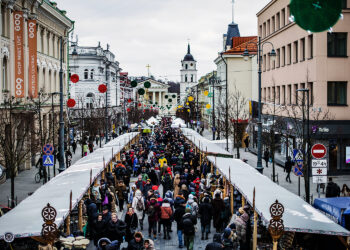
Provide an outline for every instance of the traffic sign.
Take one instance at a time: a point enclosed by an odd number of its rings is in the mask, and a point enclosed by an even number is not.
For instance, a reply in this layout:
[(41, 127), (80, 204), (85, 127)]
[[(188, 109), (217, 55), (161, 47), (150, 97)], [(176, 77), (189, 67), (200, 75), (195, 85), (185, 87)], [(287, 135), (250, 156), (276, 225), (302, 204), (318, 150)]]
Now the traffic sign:
[(317, 184), (326, 183), (327, 183), (327, 176), (313, 176), (313, 183)]
[(303, 166), (303, 156), (302, 151), (298, 149), (294, 149), (293, 152), (293, 159), (299, 168), (302, 168)]
[(327, 174), (327, 168), (314, 168), (313, 166), (312, 171), (312, 176), (326, 176)]
[(54, 156), (52, 155), (43, 155), (43, 166), (47, 166), (49, 167), (54, 165)]
[(43, 148), (43, 152), (47, 155), (49, 155), (53, 153), (54, 149), (53, 145), (51, 144), (46, 144)]
[(297, 165), (298, 166), (294, 166), (293, 171), (296, 176), (303, 176), (303, 169), (301, 165), (301, 167)]
[(313, 146), (311, 150), (311, 153), (314, 158), (319, 159), (324, 158), (326, 155), (327, 151), (326, 147), (322, 144), (317, 144), (313, 145)]

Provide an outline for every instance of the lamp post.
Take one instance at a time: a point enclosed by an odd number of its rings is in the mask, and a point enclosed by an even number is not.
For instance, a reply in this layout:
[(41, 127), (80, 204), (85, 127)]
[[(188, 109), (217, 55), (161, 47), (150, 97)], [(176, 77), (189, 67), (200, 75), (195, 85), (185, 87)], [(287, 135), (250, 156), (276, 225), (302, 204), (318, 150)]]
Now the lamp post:
[[(305, 92), (307, 95), (307, 123), (306, 144), (307, 142), (306, 151), (306, 160), (307, 164), (305, 170), (304, 177), (305, 175), (306, 191), (306, 202), (310, 203), (310, 172), (311, 174), (310, 161), (311, 157), (310, 156), (310, 118), (309, 114), (310, 114), (309, 89), (303, 88), (305, 89), (297, 89), (297, 92), (303, 92), (303, 108), (305, 105)], [(302, 128), (303, 135), (303, 139), (304, 141), (305, 133), (305, 117), (304, 108), (303, 111), (303, 130)]]
[(111, 63), (107, 58), (106, 60), (106, 73), (105, 71), (106, 83), (107, 89), (105, 95), (105, 127), (105, 143), (107, 144), (109, 140), (108, 137), (108, 88), (109, 90), (108, 83), (108, 79), (109, 81), (108, 74), (108, 70)]
[(220, 55), (222, 59), (225, 64), (225, 77), (226, 87), (225, 96), (226, 94), (225, 103), (225, 123), (226, 141), (226, 151), (229, 151), (228, 144), (228, 66), (226, 61), (223, 57), (223, 51)]
[(212, 117), (212, 121), (213, 119), (212, 123), (213, 127), (212, 126), (213, 136), (213, 140), (215, 140), (215, 134), (216, 130), (215, 125), (215, 82), (216, 80), (214, 72), (213, 71), (213, 75), (211, 79), (213, 86), (213, 96), (212, 103), (213, 101)]
[(274, 45), (271, 42), (267, 41), (261, 43), (261, 39), (259, 36), (258, 41), (258, 43), (248, 42), (246, 46), (247, 46), (243, 54), (244, 60), (246, 61), (248, 60), (250, 55), (248, 50), (247, 48), (249, 43), (256, 44), (258, 48), (258, 102), (258, 154), (257, 165), (256, 169), (262, 174), (263, 173), (262, 158), (262, 128), (261, 109), (262, 108), (261, 101), (261, 79), (262, 69), (261, 65), (262, 61), (261, 55), (263, 54), (263, 47), (265, 44), (269, 44), (272, 46), (272, 50), (269, 54), (273, 61), (276, 57), (276, 53), (274, 49)]
[(58, 168), (59, 173), (63, 172), (65, 170), (64, 153), (64, 129), (63, 110), (63, 43), (63, 37), (61, 37), (60, 44), (60, 69), (59, 73), (60, 87), (60, 93), (59, 91), (60, 97), (60, 110), (59, 119), (60, 117), (59, 126), (59, 170)]
[[(52, 113), (52, 142), (55, 149), (55, 121), (54, 102), (54, 95), (57, 95), (61, 93), (57, 92), (53, 92), (52, 94), (51, 92), (51, 97)], [(56, 174), (56, 167), (54, 163), (53, 171), (54, 173), (54, 177)]]

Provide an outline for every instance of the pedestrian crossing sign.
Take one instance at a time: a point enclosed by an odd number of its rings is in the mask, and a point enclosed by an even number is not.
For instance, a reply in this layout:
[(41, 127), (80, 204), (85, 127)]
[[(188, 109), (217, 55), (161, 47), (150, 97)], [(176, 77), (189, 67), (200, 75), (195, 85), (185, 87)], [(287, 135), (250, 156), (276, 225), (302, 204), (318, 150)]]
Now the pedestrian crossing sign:
[(43, 166), (47, 166), (49, 167), (54, 165), (54, 156), (52, 155), (43, 155)]

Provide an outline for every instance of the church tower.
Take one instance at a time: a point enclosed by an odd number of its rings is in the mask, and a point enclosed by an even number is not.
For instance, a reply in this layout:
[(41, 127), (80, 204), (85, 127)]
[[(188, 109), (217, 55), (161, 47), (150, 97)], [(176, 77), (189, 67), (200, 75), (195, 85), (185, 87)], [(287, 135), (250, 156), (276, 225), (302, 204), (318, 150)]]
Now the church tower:
[(196, 85), (197, 83), (197, 72), (196, 63), (197, 63), (191, 53), (190, 48), (190, 44), (188, 44), (188, 49), (187, 53), (182, 61), (181, 60), (182, 65), (182, 69), (180, 70), (181, 74), (180, 91), (180, 104), (184, 104), (185, 100), (185, 99), (190, 92), (190, 88)]

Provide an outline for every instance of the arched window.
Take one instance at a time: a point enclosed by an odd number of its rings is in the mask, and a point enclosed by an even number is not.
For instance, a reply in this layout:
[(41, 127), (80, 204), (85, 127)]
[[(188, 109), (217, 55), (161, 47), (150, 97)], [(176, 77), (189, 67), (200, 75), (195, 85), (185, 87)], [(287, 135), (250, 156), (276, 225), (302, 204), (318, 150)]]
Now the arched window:
[(187, 82), (187, 75), (185, 75), (185, 82)]
[(93, 108), (94, 96), (94, 94), (90, 92), (90, 94), (89, 92), (86, 96), (86, 107), (89, 108)]
[(84, 71), (84, 79), (87, 80), (88, 78), (89, 71), (90, 70), (86, 69)]
[(90, 75), (90, 79), (94, 79), (94, 69), (91, 69)]
[(188, 69), (188, 64), (185, 64), (185, 69)]
[(3, 90), (7, 89), (7, 66), (8, 68), (7, 63), (7, 59), (5, 56), (3, 59), (2, 78), (3, 76), (2, 83), (2, 88)]
[(191, 82), (195, 81), (194, 80), (194, 77), (192, 73), (191, 78)]

